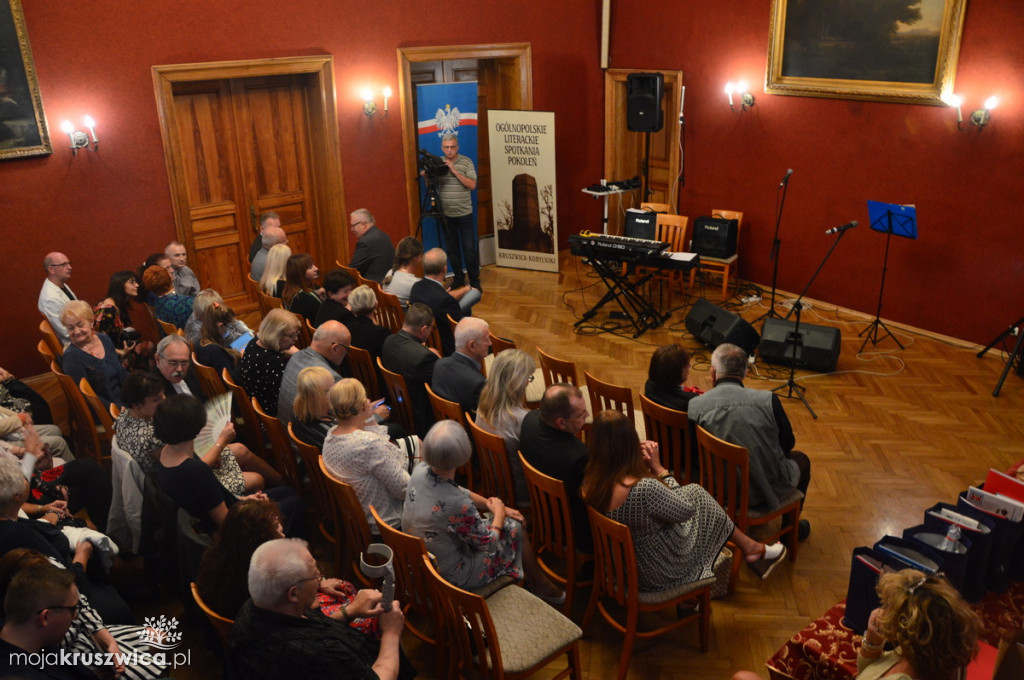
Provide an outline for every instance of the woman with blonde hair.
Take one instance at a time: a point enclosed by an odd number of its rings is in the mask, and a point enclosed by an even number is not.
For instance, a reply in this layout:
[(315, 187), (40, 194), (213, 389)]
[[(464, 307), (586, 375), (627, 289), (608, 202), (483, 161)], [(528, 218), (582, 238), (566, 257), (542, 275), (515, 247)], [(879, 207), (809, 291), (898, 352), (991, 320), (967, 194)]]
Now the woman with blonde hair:
[(525, 499), (529, 497), (526, 482), (518, 456), (520, 432), (524, 418), (530, 411), (524, 407), (526, 389), (532, 380), (536, 365), (534, 359), (524, 351), (517, 349), (507, 349), (496, 356), (488, 372), (488, 379), (481, 393), (478, 405), (476, 424), (482, 428), (503, 437), (510, 466), (514, 477), (517, 498)]
[[(195, 348), (201, 344), (201, 329), (203, 316), (210, 307), (216, 304), (224, 306), (226, 303), (220, 294), (211, 287), (200, 291), (193, 300), (193, 312), (187, 321), (183, 330), (186, 338)], [(252, 334), (252, 330), (240, 319), (236, 317), (226, 325), (225, 339), (229, 344), (248, 334)]]
[(296, 352), (295, 345), (300, 333), (300, 322), (295, 314), (283, 309), (273, 309), (266, 316), (261, 323), (256, 337), (247, 344), (239, 365), (242, 383), (248, 395), (256, 398), (263, 410), (269, 415), (276, 416), (280, 387), (289, 357)]
[(293, 406), (295, 419), (292, 423), (293, 430), (298, 438), (308, 444), (322, 448), (326, 438), (334, 424), (328, 399), (328, 394), (335, 383), (334, 377), (330, 371), (321, 366), (311, 366), (301, 370), (297, 377), (296, 395)]
[(327, 436), (322, 449), (325, 464), (332, 474), (352, 485), (358, 496), (372, 530), (377, 525), (369, 511), (369, 505), (374, 505), (382, 519), (395, 528), (399, 528), (409, 474), (407, 470), (407, 457), (400, 447), (389, 440), (386, 427), (377, 425), (373, 417), (373, 407), (362, 384), (354, 378), (343, 378), (331, 388), (328, 397), (337, 424)]
[(279, 243), (269, 249), (264, 272), (259, 282), (259, 287), (266, 295), (281, 298), (285, 284), (287, 263), (292, 254), (290, 247), (285, 244)]
[(82, 378), (88, 379), (89, 384), (107, 407), (111, 402), (121, 406), (121, 389), (128, 375), (112, 342), (105, 334), (95, 332), (93, 311), (89, 304), (81, 300), (74, 300), (66, 304), (60, 315), (60, 321), (66, 327), (71, 343), (65, 350), (62, 361), (63, 370), (78, 384)]
[(368, 352), (374, 362), (381, 354), (383, 344), (385, 340), (391, 333), (390, 329), (375, 324), (371, 317), (377, 306), (377, 300), (376, 295), (370, 287), (364, 284), (357, 287), (349, 294), (348, 305), (354, 317), (343, 321), (351, 334), (351, 344)]

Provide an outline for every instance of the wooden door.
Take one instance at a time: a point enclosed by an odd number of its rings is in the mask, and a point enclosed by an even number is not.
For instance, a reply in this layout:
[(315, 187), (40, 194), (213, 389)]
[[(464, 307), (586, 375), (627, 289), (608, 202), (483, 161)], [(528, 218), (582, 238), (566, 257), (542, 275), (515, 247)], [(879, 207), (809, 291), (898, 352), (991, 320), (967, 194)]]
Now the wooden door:
[[(641, 197), (642, 189), (610, 197), (608, 234), (623, 234), (623, 212), (625, 208), (636, 207), (643, 201), (668, 203), (675, 208), (678, 204), (678, 184), (681, 160), (679, 150), (680, 128), (678, 117), (682, 78), (682, 71), (660, 71), (664, 76), (664, 94), (661, 103), (665, 123), (661, 131), (650, 134), (648, 185), (650, 191), (647, 198)], [(627, 130), (626, 81), (629, 74), (637, 71), (626, 69), (608, 69), (605, 78), (605, 153), (604, 176), (610, 180), (628, 179), (634, 176), (642, 178), (646, 134)]]

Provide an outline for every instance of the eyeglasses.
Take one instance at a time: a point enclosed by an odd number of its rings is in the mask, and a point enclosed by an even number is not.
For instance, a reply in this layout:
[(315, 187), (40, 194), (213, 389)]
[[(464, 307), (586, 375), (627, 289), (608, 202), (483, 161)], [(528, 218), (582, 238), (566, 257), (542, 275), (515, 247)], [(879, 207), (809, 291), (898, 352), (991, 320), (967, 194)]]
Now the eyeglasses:
[(360, 220), (362, 221), (355, 222), (350, 224), (350, 228), (354, 228), (360, 225), (365, 224), (366, 224), (366, 220)]
[(316, 580), (318, 585), (323, 582), (324, 578), (319, 568), (316, 569), (316, 574), (313, 576), (301, 579), (292, 584), (290, 587), (293, 587), (301, 583), (312, 580)]
[(63, 263), (56, 263), (48, 265), (50, 267), (69, 267), (73, 264), (69, 261), (67, 261)]
[(81, 603), (69, 606), (59, 605), (49, 606), (35, 612), (37, 614), (39, 614), (46, 610), (66, 610), (71, 612), (72, 618), (77, 618), (79, 614), (84, 607)]
[(535, 378), (535, 375), (532, 374), (528, 376), (528, 382), (533, 382)]
[(171, 360), (160, 357), (161, 360), (173, 367), (184, 368), (188, 366), (190, 362), (189, 360)]

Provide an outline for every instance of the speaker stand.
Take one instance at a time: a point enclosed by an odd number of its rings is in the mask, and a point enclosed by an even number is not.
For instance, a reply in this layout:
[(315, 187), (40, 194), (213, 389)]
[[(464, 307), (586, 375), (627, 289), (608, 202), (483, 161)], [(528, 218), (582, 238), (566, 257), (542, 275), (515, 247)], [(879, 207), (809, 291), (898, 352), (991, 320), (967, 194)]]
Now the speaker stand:
[(651, 131), (645, 132), (644, 155), (642, 164), (643, 176), (643, 186), (641, 202), (646, 202), (655, 191), (649, 187), (649, 165), (650, 149)]
[[(1017, 334), (1017, 340), (1013, 350), (1007, 359), (1004, 369), (993, 392), (993, 397), (998, 397), (1005, 380), (1015, 361), (1019, 363), (1022, 358), (1021, 353), (1024, 348), (1024, 333), (1021, 329), (1024, 324), (1024, 317), (1020, 317), (1015, 323), (1011, 325), (981, 350), (977, 355), (979, 359), (990, 349), (1003, 340), (1011, 335)], [(1018, 363), (1017, 374), (1024, 377), (1024, 364)]]
[(787, 335), (786, 343), (792, 342), (792, 352), (789, 376), (786, 383), (773, 389), (773, 393), (783, 389), (788, 389), (786, 394), (779, 394), (780, 397), (791, 399), (799, 399), (811, 414), (813, 419), (817, 419), (817, 415), (810, 406), (804, 395), (807, 388), (795, 382), (795, 370), (798, 356), (801, 355), (803, 342), (800, 332), (800, 320), (803, 306), (799, 298), (794, 304), (792, 310), (796, 312), (796, 318), (793, 332)]

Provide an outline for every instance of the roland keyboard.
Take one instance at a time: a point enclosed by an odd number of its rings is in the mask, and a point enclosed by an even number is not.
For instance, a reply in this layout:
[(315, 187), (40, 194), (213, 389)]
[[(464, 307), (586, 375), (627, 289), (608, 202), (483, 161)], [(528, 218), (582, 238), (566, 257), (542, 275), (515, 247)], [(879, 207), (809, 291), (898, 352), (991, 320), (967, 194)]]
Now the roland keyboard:
[(588, 231), (583, 231), (578, 234), (569, 235), (568, 239), (571, 254), (577, 256), (626, 263), (671, 270), (688, 271), (699, 263), (699, 256), (695, 253), (677, 253), (669, 252), (670, 242), (612, 235), (594, 234)]

